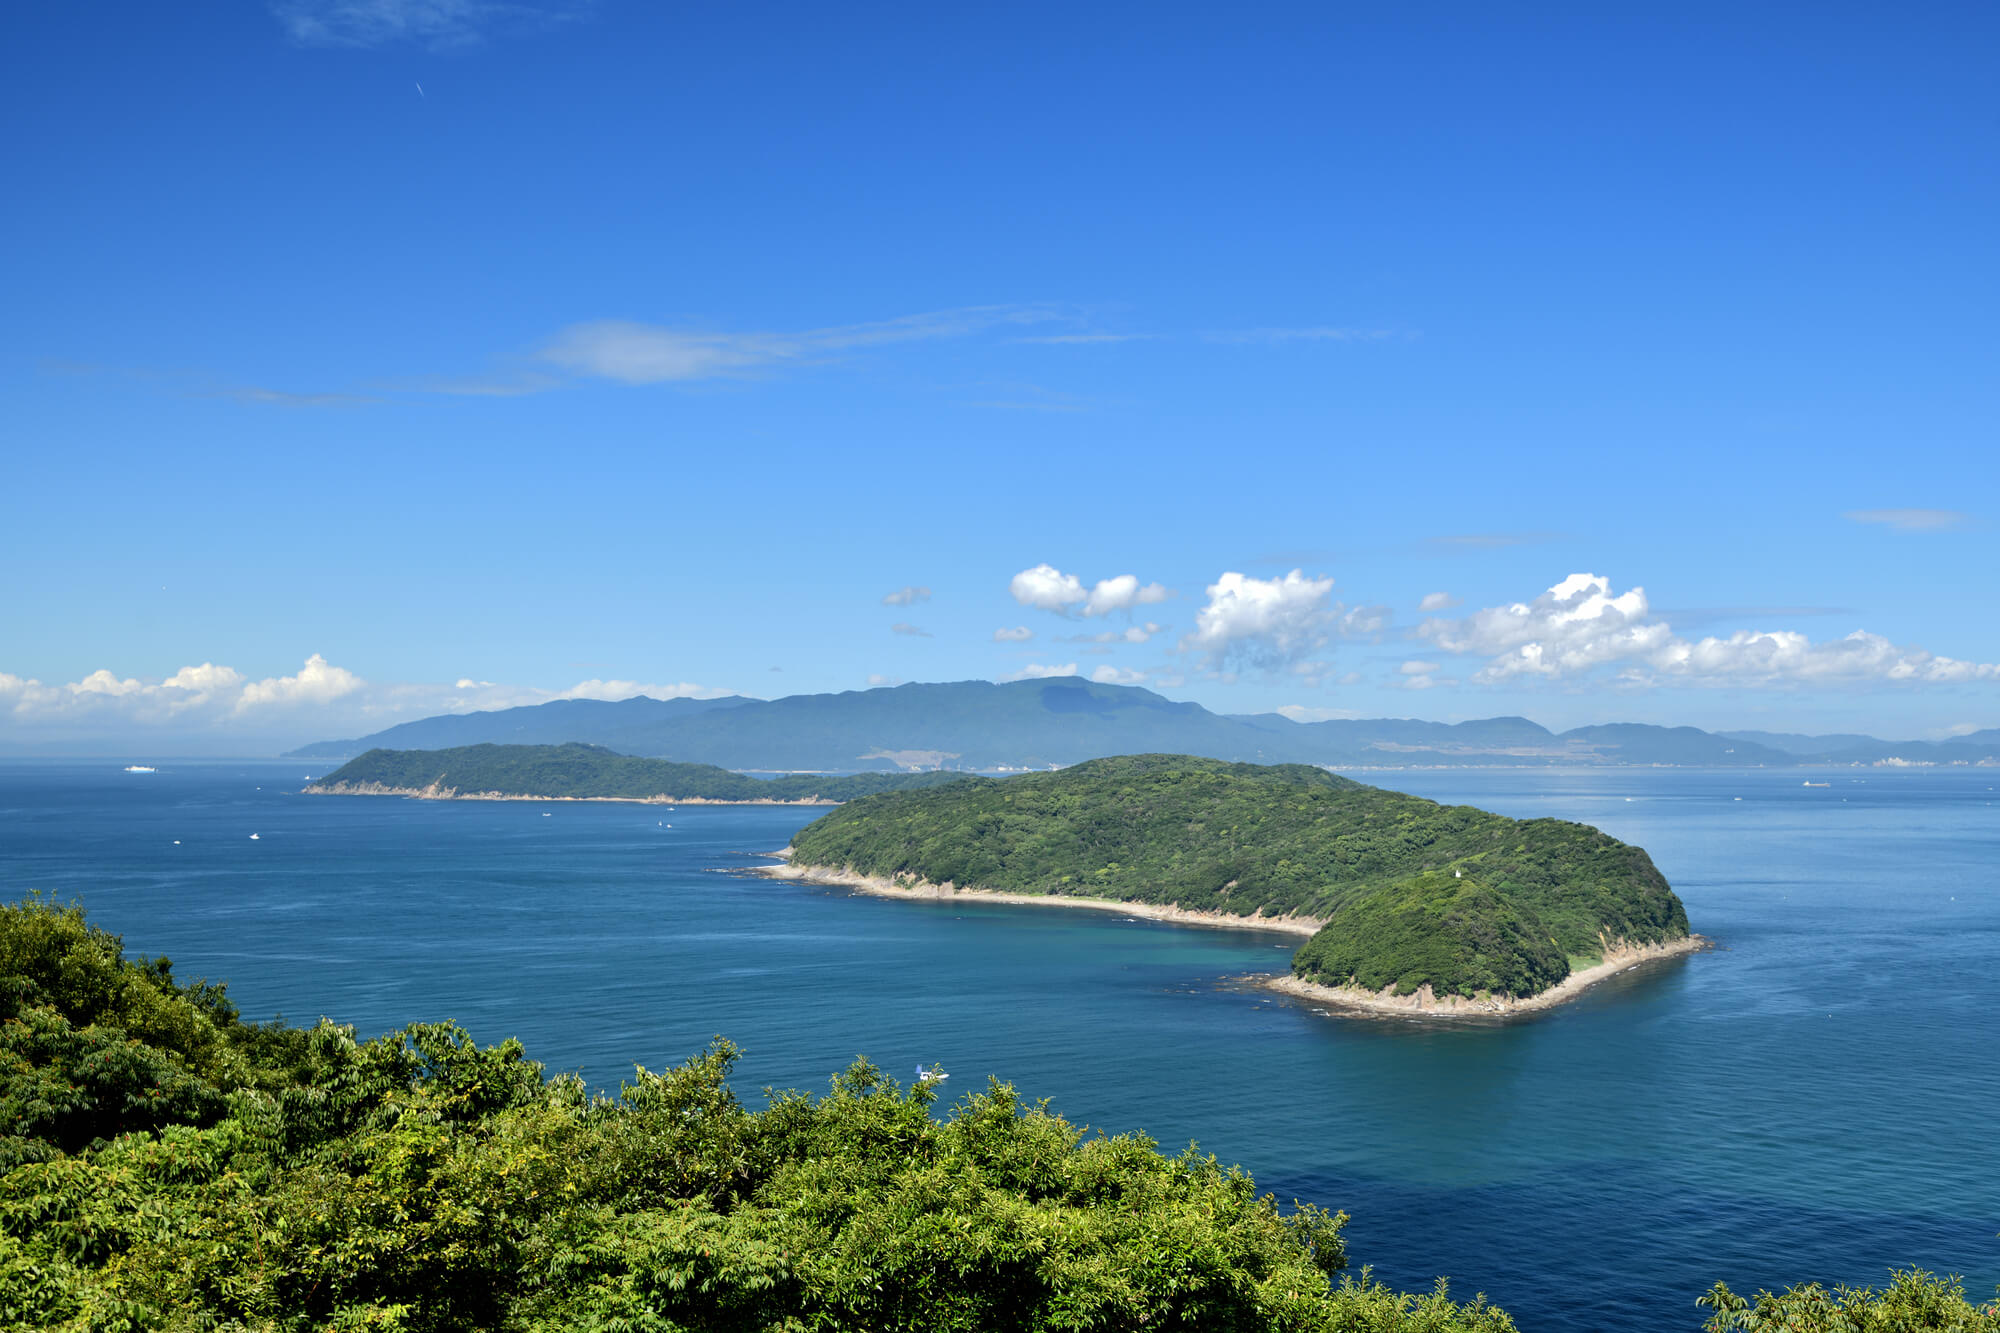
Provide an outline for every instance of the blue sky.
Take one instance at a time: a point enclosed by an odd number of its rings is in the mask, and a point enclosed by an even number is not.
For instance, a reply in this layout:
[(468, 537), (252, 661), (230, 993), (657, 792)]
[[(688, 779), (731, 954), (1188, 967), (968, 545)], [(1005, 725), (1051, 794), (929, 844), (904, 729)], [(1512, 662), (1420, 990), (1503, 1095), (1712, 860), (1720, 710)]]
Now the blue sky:
[(0, 746), (58, 747), (88, 736), (243, 748), (364, 731), (424, 713), (636, 689), (779, 694), (1073, 669), (1236, 712), (1647, 721), (1919, 736), (2000, 724), (1995, 438), (2000, 15), (1990, 5), (1886, 6), (704, 6), (289, 0), (278, 4), (17, 6), (0, 53), (7, 319), (1, 321)]

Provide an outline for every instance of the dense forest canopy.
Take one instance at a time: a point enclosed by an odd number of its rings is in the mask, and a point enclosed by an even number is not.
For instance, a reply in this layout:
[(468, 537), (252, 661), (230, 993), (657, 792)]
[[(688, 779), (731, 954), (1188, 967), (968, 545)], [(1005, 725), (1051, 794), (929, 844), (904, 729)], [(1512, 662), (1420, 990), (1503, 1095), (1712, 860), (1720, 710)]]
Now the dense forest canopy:
[[(221, 985), (178, 982), (166, 960), (127, 960), (121, 942), (75, 909), (34, 898), (0, 907), (0, 1326), (81, 1333), (208, 1329), (669, 1333), (684, 1330), (1271, 1330), (1310, 1333), (1512, 1333), (1511, 1319), (1482, 1300), (1456, 1304), (1445, 1287), (1411, 1296), (1345, 1273), (1344, 1216), (1259, 1196), (1249, 1176), (1193, 1149), (1167, 1157), (1144, 1135), (1088, 1135), (997, 1082), (940, 1113), (934, 1082), (906, 1088), (859, 1060), (817, 1097), (780, 1092), (759, 1112), (741, 1105), (726, 1081), (737, 1052), (725, 1040), (664, 1074), (639, 1069), (614, 1097), (592, 1096), (574, 1076), (548, 1078), (513, 1040), (483, 1049), (452, 1024), (417, 1024), (367, 1042), (329, 1022), (310, 1029), (243, 1023)], [(1718, 1284), (1706, 1297), (1711, 1333), (1896, 1333), (1921, 1330), (2000, 1333), (2000, 1309), (1974, 1309), (1954, 1281), (1898, 1272), (1884, 1293), (1804, 1288), (1745, 1301)]]
[(763, 779), (709, 765), (640, 758), (585, 744), (541, 745), (483, 744), (445, 750), (371, 750), (305, 788), (315, 794), (379, 787), (401, 790), (445, 789), (460, 795), (494, 795), (557, 798), (665, 799), (691, 801), (842, 801), (885, 791), (938, 785), (962, 776), (951, 772), (893, 773), (872, 772), (845, 775), (795, 774)]
[(1645, 852), (1585, 825), (1549, 819), (1523, 821), (1370, 787), (1306, 766), (1237, 764), (1180, 755), (1142, 755), (1092, 761), (1060, 772), (961, 782), (930, 790), (889, 793), (851, 802), (803, 829), (793, 840), (794, 863), (1011, 892), (1108, 898), (1246, 917), (1308, 917), (1327, 923), (1294, 957), (1294, 971), (1310, 979), (1409, 993), (1428, 984), (1438, 994), (1532, 996), (1601, 956), (1607, 940), (1650, 945), (1688, 935), (1686, 911)]

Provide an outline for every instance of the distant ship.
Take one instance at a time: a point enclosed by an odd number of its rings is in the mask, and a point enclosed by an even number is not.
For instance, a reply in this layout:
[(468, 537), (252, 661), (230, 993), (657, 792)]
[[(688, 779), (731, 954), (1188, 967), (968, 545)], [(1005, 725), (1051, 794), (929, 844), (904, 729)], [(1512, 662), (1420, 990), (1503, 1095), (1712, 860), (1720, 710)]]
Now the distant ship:
[(154, 767), (139, 765), (131, 765), (125, 767), (123, 771), (130, 773), (154, 773), (158, 770)]
[(1830, 782), (1819, 782), (1805, 781), (1802, 785), (1809, 788), (1818, 787), (1830, 787)]

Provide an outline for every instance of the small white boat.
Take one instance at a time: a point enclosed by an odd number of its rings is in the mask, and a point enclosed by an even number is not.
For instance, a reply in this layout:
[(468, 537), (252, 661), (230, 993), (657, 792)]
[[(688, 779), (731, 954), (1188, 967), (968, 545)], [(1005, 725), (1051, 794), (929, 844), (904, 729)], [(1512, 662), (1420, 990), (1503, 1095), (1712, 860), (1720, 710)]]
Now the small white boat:
[(260, 840), (260, 834), (254, 833), (249, 836), (249, 840)]
[(918, 1082), (940, 1082), (948, 1079), (949, 1075), (942, 1071), (934, 1069), (927, 1072), (921, 1064), (916, 1067)]
[(125, 767), (123, 771), (130, 773), (153, 773), (158, 772), (156, 768), (151, 766), (137, 765), (130, 765)]

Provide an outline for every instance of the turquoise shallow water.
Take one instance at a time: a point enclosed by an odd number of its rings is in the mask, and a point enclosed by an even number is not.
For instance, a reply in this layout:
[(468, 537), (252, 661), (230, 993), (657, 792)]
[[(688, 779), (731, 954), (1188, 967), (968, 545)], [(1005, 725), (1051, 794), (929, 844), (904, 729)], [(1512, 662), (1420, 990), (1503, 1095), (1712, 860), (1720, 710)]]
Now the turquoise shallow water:
[(172, 956), (178, 975), (224, 977), (248, 1017), (331, 1015), (370, 1034), (417, 1019), (456, 1018), (486, 1042), (518, 1034), (538, 1059), (612, 1085), (636, 1063), (672, 1064), (723, 1032), (746, 1048), (738, 1088), (815, 1087), (858, 1052), (903, 1075), (921, 1059), (951, 1070), (953, 1092), (997, 1074), (1079, 1122), (1203, 1147), (1250, 1169), (1266, 1189), (1350, 1210), (1350, 1258), (1407, 1288), (1449, 1273), (1461, 1295), (1483, 1289), (1531, 1330), (1698, 1328), (1694, 1298), (1719, 1276), (1741, 1289), (1806, 1280), (1879, 1282), (1891, 1263), (1960, 1272), (1980, 1297), (2000, 1283), (2000, 772), (1949, 770), (1807, 774), (1658, 771), (1361, 774), (1365, 780), (1514, 815), (1577, 818), (1649, 848), (1718, 950), (1626, 974), (1551, 1015), (1476, 1029), (1326, 1016), (1231, 979), (1284, 966), (1295, 937), (1176, 927), (1075, 910), (904, 903), (721, 873), (784, 841), (815, 812), (777, 808), (452, 803), (300, 797), (297, 765), (162, 763), (156, 775), (125, 775), (114, 765), (0, 764), (0, 879), (9, 898), (33, 887), (77, 897), (134, 952)]

